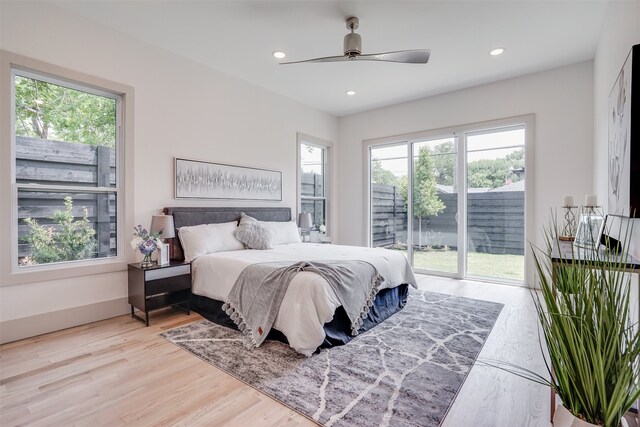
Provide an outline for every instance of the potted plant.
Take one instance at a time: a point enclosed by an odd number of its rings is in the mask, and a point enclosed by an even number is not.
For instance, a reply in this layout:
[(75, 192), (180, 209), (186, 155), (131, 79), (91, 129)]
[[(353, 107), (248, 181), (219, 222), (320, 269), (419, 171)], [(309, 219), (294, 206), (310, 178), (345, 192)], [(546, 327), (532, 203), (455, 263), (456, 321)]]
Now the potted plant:
[[(514, 365), (501, 363), (493, 365), (550, 387), (559, 395), (562, 403), (555, 412), (554, 427), (574, 427), (590, 425), (612, 427), (626, 425), (623, 416), (640, 396), (640, 333), (637, 325), (630, 320), (630, 296), (631, 278), (624, 271), (628, 253), (628, 244), (617, 254), (592, 248), (572, 248), (572, 258), (556, 256), (557, 264), (551, 264), (551, 249), (555, 247), (560, 254), (556, 227), (550, 227), (544, 231), (546, 250), (533, 247), (534, 259), (540, 287), (540, 292), (533, 292), (533, 297), (543, 337), (548, 350), (548, 357), (543, 353), (550, 380), (546, 377)], [(627, 237), (632, 234), (627, 230)]]

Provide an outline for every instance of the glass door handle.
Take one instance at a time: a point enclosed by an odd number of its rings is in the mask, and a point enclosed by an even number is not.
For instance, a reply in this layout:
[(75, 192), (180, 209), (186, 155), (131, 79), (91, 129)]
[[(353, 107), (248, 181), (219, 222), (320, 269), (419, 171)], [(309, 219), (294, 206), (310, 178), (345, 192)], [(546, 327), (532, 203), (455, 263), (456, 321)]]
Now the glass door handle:
[(459, 221), (459, 212), (456, 212), (455, 217), (456, 222), (458, 223)]

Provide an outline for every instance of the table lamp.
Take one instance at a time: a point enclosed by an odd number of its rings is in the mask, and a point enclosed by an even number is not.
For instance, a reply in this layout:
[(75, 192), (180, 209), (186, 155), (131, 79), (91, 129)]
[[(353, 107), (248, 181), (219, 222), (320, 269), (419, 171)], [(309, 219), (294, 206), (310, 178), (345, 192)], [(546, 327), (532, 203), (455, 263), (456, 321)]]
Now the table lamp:
[(303, 237), (303, 241), (305, 241), (305, 229), (308, 231), (312, 226), (312, 217), (310, 213), (300, 213), (298, 216), (298, 225), (301, 230), (301, 234)]
[(157, 233), (161, 233), (160, 237), (163, 241), (167, 247), (167, 253), (166, 262), (161, 262), (159, 257), (159, 265), (166, 265), (171, 257), (170, 249), (171, 243), (166, 241), (175, 238), (175, 229), (172, 215), (166, 215), (162, 214), (160, 215), (153, 215), (150, 230), (150, 234)]

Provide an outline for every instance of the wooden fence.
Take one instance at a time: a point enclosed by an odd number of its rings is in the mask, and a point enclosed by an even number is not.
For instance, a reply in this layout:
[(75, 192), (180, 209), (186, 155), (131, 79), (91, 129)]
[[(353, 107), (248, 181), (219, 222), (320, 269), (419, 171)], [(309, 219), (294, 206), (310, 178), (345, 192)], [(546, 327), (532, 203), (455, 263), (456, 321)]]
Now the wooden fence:
[(372, 184), (372, 243), (374, 247), (385, 246), (389, 246), (399, 242), (406, 242), (407, 238), (407, 214), (404, 199), (397, 187), (385, 185)]
[[(32, 183), (50, 185), (106, 187), (115, 186), (115, 150), (105, 147), (21, 137), (16, 137), (16, 179), (18, 183)], [(30, 218), (37, 220), (41, 224), (57, 228), (50, 219), (56, 210), (64, 210), (64, 198), (70, 196), (73, 200), (73, 216), (81, 219), (86, 208), (91, 227), (96, 231), (97, 246), (96, 255), (100, 257), (115, 255), (116, 245), (116, 204), (115, 194), (93, 193), (78, 191), (53, 192), (33, 190), (19, 190), (18, 197), (18, 217), (19, 259), (30, 254), (30, 247), (22, 241), (28, 232), (28, 226), (23, 219)]]
[[(301, 195), (311, 197), (320, 197), (324, 196), (323, 180), (321, 175), (313, 173), (301, 173)], [(313, 224), (317, 225), (325, 223), (326, 208), (324, 200), (305, 199), (301, 198), (301, 212), (311, 213)]]
[[(468, 250), (474, 252), (483, 252), (495, 254), (512, 254), (523, 255), (525, 242), (524, 233), (524, 192), (519, 191), (511, 192), (491, 192), (469, 193), (467, 205), (468, 214), (467, 218), (468, 228)], [(427, 218), (423, 225), (424, 231), (425, 225), (436, 233), (435, 238), (440, 238), (448, 245), (452, 238), (455, 242), (457, 225), (455, 218), (457, 210), (457, 194), (440, 194), (439, 196), (445, 205), (446, 209), (437, 216)], [(449, 246), (457, 246), (457, 243)]]
[[(499, 254), (524, 254), (524, 192), (488, 192), (468, 194), (468, 239), (469, 251)], [(373, 246), (388, 246), (399, 242), (407, 243), (407, 214), (404, 204), (404, 200), (395, 187), (384, 185), (372, 185), (372, 208)], [(455, 218), (457, 211), (457, 194), (438, 194), (446, 208), (439, 215), (422, 218), (422, 244), (427, 245), (457, 247), (457, 223)], [(414, 244), (418, 243), (419, 219), (414, 217), (413, 224)]]

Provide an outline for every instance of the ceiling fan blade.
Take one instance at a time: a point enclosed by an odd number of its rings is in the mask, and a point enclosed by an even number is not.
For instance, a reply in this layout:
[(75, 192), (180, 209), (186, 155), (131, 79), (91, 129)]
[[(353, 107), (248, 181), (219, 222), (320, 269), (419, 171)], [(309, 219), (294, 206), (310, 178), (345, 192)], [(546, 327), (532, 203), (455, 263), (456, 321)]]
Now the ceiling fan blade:
[(287, 62), (283, 62), (279, 63), (280, 65), (295, 64), (299, 63), (316, 62), (337, 62), (350, 60), (348, 56), (340, 55), (342, 56), (337, 56), (323, 57), (306, 60)]
[(420, 49), (418, 50), (410, 50), (398, 51), (374, 54), (364, 54), (359, 56), (357, 60), (381, 61), (402, 63), (425, 64), (427, 63), (430, 57), (430, 49)]

